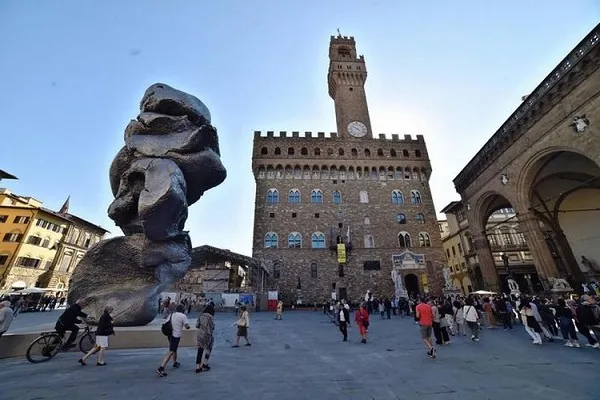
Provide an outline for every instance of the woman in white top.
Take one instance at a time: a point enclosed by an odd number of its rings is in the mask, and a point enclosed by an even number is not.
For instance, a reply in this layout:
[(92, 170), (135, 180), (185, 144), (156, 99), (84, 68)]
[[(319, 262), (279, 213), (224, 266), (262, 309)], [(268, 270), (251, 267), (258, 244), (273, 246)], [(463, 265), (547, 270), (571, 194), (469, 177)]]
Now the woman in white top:
[(240, 318), (233, 324), (237, 327), (236, 342), (232, 347), (239, 347), (239, 343), (241, 336), (246, 340), (246, 346), (251, 346), (248, 337), (248, 330), (250, 323), (249, 318), (249, 314), (245, 305), (242, 305), (240, 308), (241, 314)]
[(472, 297), (465, 300), (465, 305), (463, 308), (463, 317), (472, 333), (471, 340), (475, 341), (479, 341), (479, 325), (478, 321), (479, 319), (479, 315), (474, 305)]
[(466, 332), (464, 324), (465, 320), (464, 319), (463, 313), (463, 309), (460, 302), (456, 300), (453, 305), (453, 320), (456, 327), (455, 331), (457, 335), (461, 335), (466, 336)]

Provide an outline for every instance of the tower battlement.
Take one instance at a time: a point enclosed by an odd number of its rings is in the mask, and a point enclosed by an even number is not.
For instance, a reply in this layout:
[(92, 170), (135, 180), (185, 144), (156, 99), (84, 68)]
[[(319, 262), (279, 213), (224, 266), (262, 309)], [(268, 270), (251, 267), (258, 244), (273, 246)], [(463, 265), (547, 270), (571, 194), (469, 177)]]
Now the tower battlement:
[[(261, 139), (269, 138), (278, 139), (291, 139), (295, 138), (302, 139), (308, 139), (312, 138), (317, 139), (336, 139), (342, 137), (336, 132), (315, 132), (307, 131), (303, 132), (297, 131), (254, 131), (254, 139)], [(402, 140), (400, 134), (391, 134), (391, 137), (381, 132), (378, 136), (371, 139), (366, 139), (369, 141), (385, 141), (403, 143), (424, 143), (425, 141), (423, 135), (416, 135), (416, 139), (413, 139), (412, 135), (408, 134), (403, 135)]]

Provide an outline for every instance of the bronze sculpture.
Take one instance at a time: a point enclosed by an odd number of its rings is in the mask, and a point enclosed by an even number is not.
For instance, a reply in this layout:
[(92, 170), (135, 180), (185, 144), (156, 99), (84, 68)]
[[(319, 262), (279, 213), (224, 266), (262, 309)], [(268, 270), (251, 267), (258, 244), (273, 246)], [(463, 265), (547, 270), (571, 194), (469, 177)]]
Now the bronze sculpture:
[(147, 324), (156, 317), (158, 296), (170, 285), (184, 276), (191, 262), (191, 242), (188, 234), (184, 229), (188, 206), (198, 201), (204, 192), (223, 183), (227, 173), (221, 162), (217, 131), (212, 125), (209, 109), (197, 98), (158, 82), (149, 87), (142, 98), (139, 115), (125, 129), (125, 146), (118, 152), (110, 168), (110, 183), (115, 199), (108, 209), (108, 214), (122, 230), (125, 236), (104, 240), (91, 247), (79, 263), (70, 283), (69, 302), (84, 298), (90, 299), (89, 314), (98, 318), (108, 304), (114, 308), (114, 321), (116, 326), (134, 326)]

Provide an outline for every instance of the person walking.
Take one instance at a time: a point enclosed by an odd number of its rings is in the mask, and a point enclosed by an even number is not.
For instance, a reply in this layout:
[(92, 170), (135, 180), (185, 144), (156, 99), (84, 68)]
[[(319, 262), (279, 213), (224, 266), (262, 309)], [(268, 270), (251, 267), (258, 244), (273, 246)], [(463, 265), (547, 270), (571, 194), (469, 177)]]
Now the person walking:
[(542, 329), (536, 317), (535, 318), (535, 313), (532, 307), (533, 303), (528, 300), (530, 299), (524, 299), (521, 304), (521, 310), (520, 312), (526, 332), (531, 336), (533, 340), (533, 344), (542, 345)]
[(415, 318), (420, 326), (420, 330), (421, 338), (425, 344), (428, 350), (427, 355), (431, 358), (436, 358), (436, 349), (433, 344), (431, 339), (433, 328), (433, 319), (434, 317), (432, 308), (425, 298), (421, 298), (419, 303), (415, 309)]
[(574, 316), (571, 310), (567, 305), (565, 300), (563, 298), (559, 298), (557, 303), (556, 312), (556, 318), (558, 322), (561, 333), (565, 342), (565, 347), (574, 347), (579, 348), (580, 346), (575, 328), (573, 321)]
[(369, 324), (369, 313), (365, 307), (365, 303), (361, 303), (358, 310), (355, 313), (355, 322), (359, 331), (361, 338), (361, 343), (366, 344), (367, 342), (367, 336)]
[(476, 308), (475, 308), (473, 299), (469, 296), (465, 301), (465, 305), (463, 308), (463, 315), (464, 319), (472, 334), (471, 339), (472, 340), (478, 343), (479, 339), (479, 314)]
[(96, 333), (96, 344), (85, 356), (77, 361), (83, 366), (87, 365), (86, 360), (94, 354), (98, 353), (97, 366), (105, 366), (104, 355), (106, 348), (108, 348), (108, 337), (115, 334), (113, 324), (113, 319), (110, 314), (113, 312), (113, 307), (107, 306), (104, 310), (102, 315), (99, 320), (98, 327)]
[(343, 302), (338, 312), (338, 323), (339, 329), (343, 336), (343, 342), (347, 341), (348, 337), (348, 330), (350, 319), (349, 311), (348, 309), (349, 307)]
[(280, 300), (279, 300), (277, 305), (276, 312), (276, 320), (282, 320), (283, 304), (284, 303)]
[(171, 331), (169, 336), (168, 334), (169, 346), (169, 350), (162, 361), (156, 372), (160, 377), (166, 377), (165, 367), (169, 360), (173, 359), (173, 368), (179, 368), (181, 364), (177, 360), (177, 353), (179, 345), (183, 332), (183, 328), (190, 329), (188, 319), (184, 312), (185, 312), (184, 306), (180, 304), (176, 307), (175, 312), (170, 315), (169, 320), (171, 324)]
[(209, 304), (204, 310), (203, 314), (197, 319), (196, 327), (198, 330), (196, 339), (198, 348), (197, 352), (195, 373), (198, 373), (209, 370), (208, 361), (214, 342), (214, 330), (215, 326), (214, 321), (215, 307)]
[(241, 336), (246, 340), (246, 346), (251, 346), (248, 337), (248, 328), (250, 327), (250, 323), (249, 314), (245, 305), (242, 305), (240, 308), (241, 314), (238, 320), (234, 324), (237, 328), (235, 344), (231, 347), (237, 348), (239, 347), (239, 343)]

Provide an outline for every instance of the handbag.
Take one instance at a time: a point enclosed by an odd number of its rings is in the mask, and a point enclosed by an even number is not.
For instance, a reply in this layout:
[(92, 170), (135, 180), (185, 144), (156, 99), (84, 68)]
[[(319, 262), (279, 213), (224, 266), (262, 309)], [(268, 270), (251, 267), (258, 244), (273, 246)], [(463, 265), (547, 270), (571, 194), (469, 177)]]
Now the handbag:
[(162, 333), (166, 336), (168, 337), (172, 336), (173, 332), (173, 328), (171, 320), (172, 314), (171, 314), (166, 322), (162, 324), (161, 329)]

